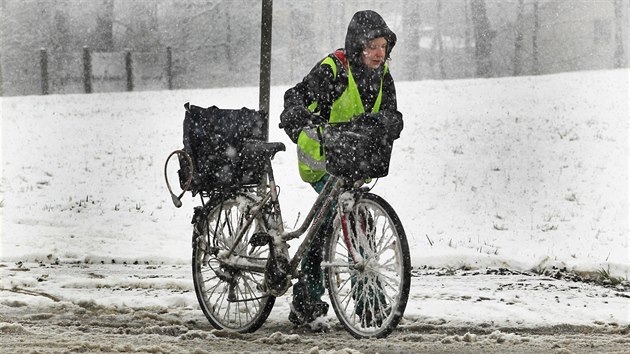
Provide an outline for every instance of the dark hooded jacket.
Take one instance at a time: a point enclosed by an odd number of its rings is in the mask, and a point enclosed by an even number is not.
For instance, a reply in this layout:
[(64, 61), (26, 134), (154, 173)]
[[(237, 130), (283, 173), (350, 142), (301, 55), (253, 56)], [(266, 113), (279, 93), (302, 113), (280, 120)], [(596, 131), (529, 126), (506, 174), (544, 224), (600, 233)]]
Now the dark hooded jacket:
[[(355, 13), (349, 24), (346, 35), (344, 52), (356, 83), (363, 102), (365, 112), (371, 112), (378, 94), (382, 77), (383, 77), (382, 96), (379, 114), (368, 114), (375, 117), (382, 122), (387, 122), (387, 126), (392, 127), (389, 134), (397, 138), (403, 126), (402, 115), (397, 109), (396, 93), (393, 79), (389, 71), (383, 76), (384, 65), (376, 69), (371, 69), (364, 65), (361, 58), (362, 53), (368, 42), (379, 37), (385, 37), (388, 42), (386, 57), (388, 59), (397, 40), (396, 36), (389, 28), (381, 16), (373, 11), (367, 10)], [(337, 64), (337, 78), (329, 65), (321, 65), (322, 59), (301, 82), (287, 91), (284, 96), (284, 110), (281, 115), (281, 126), (295, 143), (302, 128), (310, 124), (329, 120), (332, 104), (344, 91), (348, 84), (348, 73), (335, 54), (328, 54)], [(318, 102), (316, 115), (310, 112), (307, 107), (314, 102)]]
[(382, 17), (374, 11), (367, 10), (358, 12), (354, 15), (348, 26), (347, 33), (345, 39), (345, 52), (350, 61), (356, 63), (361, 63), (361, 54), (364, 49), (370, 40), (380, 37), (384, 37), (388, 43), (388, 49), (386, 57), (389, 58), (392, 49), (395, 45), (397, 40), (396, 36), (389, 28)]

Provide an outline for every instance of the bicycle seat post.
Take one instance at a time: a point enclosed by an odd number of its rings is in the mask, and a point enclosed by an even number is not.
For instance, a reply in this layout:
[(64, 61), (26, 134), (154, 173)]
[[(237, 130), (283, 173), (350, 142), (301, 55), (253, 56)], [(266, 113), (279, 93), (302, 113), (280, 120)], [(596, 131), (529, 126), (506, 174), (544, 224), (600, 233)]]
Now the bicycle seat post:
[(282, 235), (284, 232), (284, 226), (279, 202), (277, 185), (276, 184), (270, 156), (265, 156), (265, 166), (266, 174), (268, 178), (268, 183), (269, 191), (271, 198), (271, 202), (274, 209), (274, 216), (276, 224), (278, 235)]

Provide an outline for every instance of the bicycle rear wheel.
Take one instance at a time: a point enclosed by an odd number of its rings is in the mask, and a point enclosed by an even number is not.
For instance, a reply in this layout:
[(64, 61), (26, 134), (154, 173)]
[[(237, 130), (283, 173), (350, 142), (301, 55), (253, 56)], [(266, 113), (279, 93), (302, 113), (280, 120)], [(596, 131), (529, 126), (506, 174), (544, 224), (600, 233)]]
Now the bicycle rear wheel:
[(219, 253), (227, 251), (235, 245), (234, 252), (244, 263), (265, 265), (269, 254), (269, 245), (255, 247), (249, 244), (250, 238), (257, 232), (264, 232), (264, 224), (260, 217), (250, 224), (242, 240), (235, 246), (236, 236), (242, 227), (250, 209), (254, 204), (254, 198), (249, 195), (241, 195), (226, 201), (206, 212), (202, 209), (195, 219), (193, 235), (193, 251), (192, 260), (194, 288), (203, 313), (215, 328), (243, 333), (256, 331), (266, 320), (274, 305), (275, 297), (266, 294), (263, 287), (264, 273), (228, 266), (218, 258)]
[(335, 218), (335, 226), (326, 250), (325, 267), (326, 281), (331, 303), (340, 322), (355, 338), (384, 338), (395, 329), (402, 317), (406, 307), (410, 287), (411, 271), (410, 257), (408, 245), (403, 227), (393, 208), (383, 199), (373, 194), (365, 193), (355, 200), (351, 211)]

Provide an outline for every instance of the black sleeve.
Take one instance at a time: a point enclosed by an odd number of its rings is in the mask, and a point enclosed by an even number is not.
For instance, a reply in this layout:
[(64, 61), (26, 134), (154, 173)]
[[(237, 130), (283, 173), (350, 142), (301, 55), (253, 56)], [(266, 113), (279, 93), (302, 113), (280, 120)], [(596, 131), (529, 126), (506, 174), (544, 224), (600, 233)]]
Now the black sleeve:
[(386, 132), (392, 139), (396, 139), (399, 137), (404, 125), (402, 113), (398, 111), (397, 106), (396, 91), (394, 81), (390, 73), (388, 71), (383, 80), (383, 87), (381, 107), (379, 113), (381, 116), (379, 118), (386, 128)]
[(383, 78), (383, 87), (381, 107), (380, 111), (397, 111), (397, 104), (396, 91), (394, 81), (389, 71)]
[[(300, 131), (309, 124), (321, 119), (327, 120), (330, 112), (321, 112), (322, 107), (329, 107), (333, 99), (334, 95), (332, 88), (334, 79), (332, 69), (327, 65), (321, 65), (321, 62), (316, 65), (302, 81), (285, 92), (284, 99), (284, 109), (280, 116), (280, 128), (283, 128), (293, 142), (297, 142)], [(318, 102), (318, 110), (315, 111), (321, 115), (317, 116), (308, 110), (308, 106), (314, 102)]]
[(319, 62), (300, 83), (286, 91), (284, 98), (284, 107), (285, 109), (297, 106), (307, 107), (314, 102), (326, 103), (327, 102), (332, 102), (334, 82), (334, 77), (332, 69), (327, 65), (323, 65)]

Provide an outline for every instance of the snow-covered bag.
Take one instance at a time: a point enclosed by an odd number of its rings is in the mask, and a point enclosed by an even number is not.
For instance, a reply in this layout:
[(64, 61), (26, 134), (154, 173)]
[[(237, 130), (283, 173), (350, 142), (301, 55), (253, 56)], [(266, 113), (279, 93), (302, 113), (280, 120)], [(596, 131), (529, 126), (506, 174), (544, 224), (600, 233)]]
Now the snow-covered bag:
[(387, 128), (380, 124), (371, 124), (358, 121), (327, 126), (324, 132), (324, 136), (326, 151), (326, 170), (333, 175), (345, 177), (354, 180), (383, 177), (388, 175), (394, 137), (383, 133)]
[(235, 109), (221, 109), (215, 106), (204, 108), (185, 103), (185, 116), (183, 124), (183, 138), (184, 150), (191, 158), (193, 164), (192, 170), (188, 159), (179, 154), (180, 168), (178, 172), (181, 188), (185, 189), (191, 170), (193, 171), (192, 182), (188, 189), (195, 195), (203, 190), (207, 192), (223, 189), (238, 188), (245, 185), (255, 185), (260, 182), (263, 171), (263, 159), (258, 158), (252, 153), (244, 149), (245, 141), (254, 140), (264, 141), (267, 117), (266, 113), (247, 108)]

